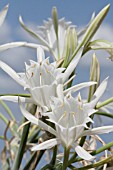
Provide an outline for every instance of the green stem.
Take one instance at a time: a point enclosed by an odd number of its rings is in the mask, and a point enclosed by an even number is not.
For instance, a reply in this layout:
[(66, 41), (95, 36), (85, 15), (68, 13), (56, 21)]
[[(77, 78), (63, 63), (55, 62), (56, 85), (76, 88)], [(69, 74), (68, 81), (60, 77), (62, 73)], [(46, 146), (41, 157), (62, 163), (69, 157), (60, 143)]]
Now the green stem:
[[(113, 145), (113, 141), (111, 142), (110, 142), (107, 144), (103, 146), (98, 149), (91, 152), (90, 154), (93, 156), (94, 156), (112, 147)], [(73, 163), (84, 160), (81, 158), (72, 158), (74, 159), (70, 159), (68, 163), (68, 167), (69, 166)]]
[(8, 122), (8, 121), (5, 116), (1, 113), (0, 114), (0, 119), (2, 119), (7, 126)]
[(53, 170), (54, 168), (54, 167), (56, 160), (57, 150), (57, 146), (55, 146), (53, 152), (53, 156), (49, 164), (47, 164), (42, 168), (41, 169), (41, 170), (45, 170), (49, 169)]
[(104, 112), (97, 112), (94, 114), (98, 115), (107, 116), (105, 117), (113, 118), (113, 114)]
[(29, 160), (23, 169), (24, 170), (28, 170), (30, 167), (32, 163), (36, 158), (37, 152), (34, 152), (31, 156)]
[(32, 135), (29, 139), (28, 137), (28, 143), (36, 143), (33, 141), (37, 140), (38, 143), (39, 133), (40, 135), (40, 130), (38, 128)]
[(19, 94), (15, 93), (17, 94), (0, 94), (0, 96), (14, 96), (27, 97), (31, 97), (31, 95), (29, 94)]
[(98, 167), (107, 163), (113, 160), (113, 155), (112, 155), (107, 158), (97, 162), (93, 164), (88, 165), (80, 168), (73, 168), (73, 166), (70, 166), (70, 169), (75, 170), (85, 170)]
[(104, 106), (109, 104), (109, 103), (113, 102), (113, 97), (111, 98), (110, 98), (103, 102), (96, 105), (96, 109), (98, 109)]
[(66, 170), (68, 166), (68, 161), (70, 149), (65, 147), (64, 150), (64, 157), (62, 170)]
[(13, 121), (14, 119), (15, 121), (15, 118), (12, 113), (8, 106), (4, 103), (6, 102), (4, 102), (1, 100), (0, 99), (0, 103), (7, 112)]
[[(24, 126), (22, 135), (20, 145), (18, 149), (18, 151), (16, 155), (16, 157), (13, 164), (12, 170), (19, 170), (20, 166), (22, 160), (26, 145), (28, 134), (30, 126), (30, 123), (28, 124), (25, 126)], [(25, 121), (27, 121), (26, 118)]]
[(35, 161), (34, 159), (34, 164), (31, 168), (31, 170), (35, 170), (35, 169), (40, 161), (45, 151), (46, 150), (42, 150), (38, 152), (40, 153), (37, 155)]
[(51, 161), (50, 164), (54, 166), (56, 161), (57, 151), (57, 146), (55, 146), (53, 152), (53, 156)]
[(4, 140), (4, 136), (0, 136), (0, 140)]

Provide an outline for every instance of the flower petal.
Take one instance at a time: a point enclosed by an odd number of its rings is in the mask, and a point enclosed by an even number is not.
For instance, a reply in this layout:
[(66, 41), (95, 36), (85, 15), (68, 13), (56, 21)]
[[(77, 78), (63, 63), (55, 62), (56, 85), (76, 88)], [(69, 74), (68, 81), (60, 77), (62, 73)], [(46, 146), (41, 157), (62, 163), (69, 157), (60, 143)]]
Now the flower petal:
[(71, 62), (67, 68), (64, 74), (63, 78), (63, 82), (65, 82), (69, 77), (76, 67), (81, 57), (82, 53), (82, 51), (80, 50), (73, 60)]
[(9, 49), (21, 46), (23, 46), (27, 43), (25, 42), (10, 42), (12, 43), (8, 43), (1, 45), (0, 46), (0, 51), (8, 50)]
[(91, 86), (97, 83), (95, 82), (84, 82), (86, 83), (81, 83), (71, 87), (71, 88), (66, 89), (64, 92), (64, 94), (68, 94), (66, 93), (71, 92), (73, 93), (83, 88)]
[(26, 97), (12, 96), (1, 96), (0, 99), (1, 100), (9, 101), (14, 102), (18, 102), (18, 98), (20, 98), (21, 102), (24, 103), (34, 103), (33, 99), (31, 98)]
[(113, 131), (113, 126), (101, 126), (103, 127), (94, 128), (90, 130), (85, 130), (82, 134), (81, 136), (93, 135), (100, 134), (108, 133)]
[(47, 47), (45, 46), (33, 43), (25, 43), (24, 46), (27, 47), (38, 49), (36, 48), (40, 47), (44, 49), (44, 50), (49, 51)]
[(94, 159), (95, 157), (90, 154), (86, 151), (80, 146), (77, 146), (76, 145), (75, 150), (80, 158), (84, 159), (85, 160), (89, 160), (87, 161), (91, 160), (90, 161)]
[(29, 87), (25, 82), (21, 80), (19, 75), (9, 66), (3, 62), (1, 60), (0, 63), (0, 67), (10, 76), (18, 83), (23, 86), (28, 88)]
[(108, 80), (108, 76), (107, 78), (103, 80), (103, 81), (97, 89), (93, 96), (93, 98), (91, 102), (88, 104), (90, 104), (92, 108), (96, 105), (98, 101), (105, 91), (107, 86)]
[(45, 59), (45, 55), (43, 49), (39, 46), (37, 49), (37, 59), (38, 63), (40, 63)]
[(41, 150), (49, 149), (56, 145), (60, 144), (60, 139), (56, 138), (52, 139), (46, 141), (31, 148), (32, 151)]
[(21, 99), (19, 97), (19, 101), (20, 109), (25, 118), (29, 120), (30, 122), (37, 125), (41, 128), (42, 128), (47, 131), (51, 133), (56, 136), (57, 136), (56, 132), (53, 128), (49, 126), (45, 123), (43, 122), (39, 119), (38, 119), (27, 111), (21, 103)]
[(61, 84), (60, 83), (57, 87), (57, 95), (59, 99), (63, 100), (64, 96), (63, 91), (63, 85)]

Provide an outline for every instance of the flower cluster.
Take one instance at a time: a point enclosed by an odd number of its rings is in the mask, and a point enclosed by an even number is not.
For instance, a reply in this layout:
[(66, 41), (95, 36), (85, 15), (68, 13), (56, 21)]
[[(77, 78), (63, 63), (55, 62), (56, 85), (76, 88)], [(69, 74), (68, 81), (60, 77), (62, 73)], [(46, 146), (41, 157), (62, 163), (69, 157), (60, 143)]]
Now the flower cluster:
[[(22, 27), (28, 32), (39, 40), (40, 44), (36, 44), (24, 42), (19, 42), (2, 45), (1, 49), (4, 50), (15, 47), (20, 46), (27, 46), (37, 49), (37, 61), (30, 60), (30, 64), (29, 65), (25, 63), (25, 73), (17, 73), (9, 66), (5, 62), (0, 61), (0, 68), (3, 70), (27, 91), (28, 95), (25, 94), (21, 95), (4, 95), (0, 97), (0, 100), (5, 100), (19, 103), (20, 108), (21, 112), (26, 119), (30, 122), (36, 125), (40, 130), (40, 132), (44, 131), (41, 135), (42, 142), (39, 141), (36, 145), (31, 148), (32, 151), (52, 149), (51, 148), (61, 145), (64, 149), (64, 153), (63, 170), (70, 166), (68, 160), (71, 149), (79, 158), (90, 162), (96, 158), (86, 150), (84, 145), (86, 144), (85, 137), (99, 134), (108, 133), (113, 131), (113, 126), (105, 126), (93, 128), (93, 124), (94, 122), (93, 118), (95, 113), (97, 113), (100, 108), (106, 111), (107, 110), (101, 106), (109, 104), (112, 100), (103, 104), (98, 102), (107, 88), (108, 78), (104, 79), (100, 84), (100, 70), (97, 58), (94, 55), (92, 66), (91, 65), (90, 81), (74, 85), (72, 83), (75, 77), (75, 72), (78, 65), (82, 56), (88, 51), (92, 49), (106, 49), (110, 54), (110, 48), (112, 52), (112, 44), (109, 42), (98, 40), (91, 42), (90, 43), (91, 39), (101, 23), (108, 11), (110, 5), (108, 5), (95, 17), (93, 16), (90, 22), (85, 29), (80, 32), (76, 32), (76, 27), (71, 24), (71, 22), (66, 22), (64, 18), (58, 20), (57, 12), (56, 8), (53, 8), (52, 13), (52, 18), (44, 22), (44, 26), (38, 27), (37, 32), (33, 32), (31, 29), (27, 28), (23, 22), (21, 17), (19, 18)], [(88, 99), (82, 99), (80, 92), (81, 88), (89, 88), (89, 95)], [(44, 50), (48, 51), (53, 57), (53, 63), (50, 57), (45, 57), (45, 53)], [(5, 12), (0, 20), (1, 24), (6, 14)], [(16, 162), (12, 168), (16, 167), (17, 163)], [(84, 141), (81, 145), (80, 141)], [(27, 104), (27, 107), (24, 105)], [(31, 109), (27, 109), (30, 107)]]

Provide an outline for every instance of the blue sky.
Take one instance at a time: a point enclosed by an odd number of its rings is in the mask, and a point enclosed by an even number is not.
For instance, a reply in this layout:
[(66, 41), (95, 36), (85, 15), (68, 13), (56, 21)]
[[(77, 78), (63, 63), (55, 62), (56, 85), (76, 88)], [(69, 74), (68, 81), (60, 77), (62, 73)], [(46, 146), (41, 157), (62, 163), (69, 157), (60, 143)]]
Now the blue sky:
[[(71, 22), (79, 27), (86, 26), (90, 19), (93, 12), (95, 11), (96, 14), (105, 6), (110, 2), (111, 6), (109, 12), (96, 35), (95, 38), (103, 38), (109, 40), (113, 42), (113, 1), (111, 0), (74, 0), (19, 0), (0, 0), (0, 9), (2, 9), (5, 5), (9, 3), (9, 8), (5, 23), (3, 25), (0, 29), (0, 44), (13, 41), (22, 40), (34, 41), (20, 26), (18, 19), (19, 15), (23, 15), (22, 16), (26, 24), (31, 25), (42, 25), (44, 20), (51, 16), (51, 11), (53, 6), (57, 6), (58, 14), (59, 18), (65, 17), (67, 21), (73, 21)], [(0, 54), (0, 59), (4, 61), (17, 71), (24, 71), (24, 61), (28, 62), (29, 59), (33, 59), (36, 60), (36, 51), (30, 49), (30, 50), (23, 48), (15, 48), (17, 49), (7, 51)], [(99, 59), (102, 71), (101, 76), (102, 81), (105, 77), (110, 76), (110, 82), (108, 86), (107, 92), (105, 96), (113, 95), (113, 91), (111, 91), (113, 79), (112, 73), (113, 63), (109, 60), (107, 60), (107, 54), (102, 52), (96, 52), (97, 56)], [(24, 90), (18, 85), (2, 71), (0, 71), (1, 80), (0, 87), (0, 93), (14, 93), (19, 92)], [(88, 56), (81, 61), (79, 67), (78, 67), (76, 83), (78, 82), (89, 81), (89, 66), (91, 61), (92, 53), (88, 53)]]
[(107, 22), (113, 24), (112, 15), (113, 17), (113, 1), (111, 0), (83, 0), (39, 0), (8, 0), (2, 0), (0, 3), (0, 8), (2, 9), (3, 6), (8, 3), (10, 4), (7, 20), (13, 26), (18, 26), (18, 16), (21, 15), (25, 18), (26, 21), (30, 21), (34, 22), (38, 24), (41, 24), (43, 19), (49, 18), (51, 14), (51, 10), (53, 6), (56, 6), (58, 10), (59, 16), (60, 17), (64, 17), (64, 15), (67, 20), (71, 20), (75, 25), (85, 25), (89, 20), (92, 13), (93, 12), (95, 11), (96, 13), (100, 11), (103, 7), (109, 3), (111, 4), (111, 8), (108, 15), (105, 20)]
[[(0, 44), (7, 42), (15, 41), (20, 40), (28, 40), (30, 41), (30, 37), (25, 34), (24, 30), (21, 29), (18, 19), (19, 15), (22, 15), (23, 19), (24, 19), (25, 23), (32, 25), (33, 24), (38, 25), (42, 25), (44, 18), (45, 20), (49, 17), (51, 17), (51, 10), (53, 6), (57, 6), (58, 14), (59, 18), (65, 17), (67, 21), (72, 21), (72, 23), (80, 27), (86, 25), (89, 21), (94, 10), (96, 14), (105, 6), (110, 3), (111, 5), (110, 10), (103, 23), (100, 29), (97, 33), (96, 38), (104, 38), (113, 42), (113, 0), (8, 0), (0, 0), (0, 9), (2, 9), (5, 5), (9, 3), (9, 9), (7, 17), (5, 22), (0, 30)], [(20, 48), (17, 49), (11, 50), (4, 52), (0, 54), (0, 60), (4, 61), (16, 70), (19, 71), (24, 71), (24, 62), (30, 59), (36, 59), (36, 51)], [(113, 63), (109, 60), (107, 60), (107, 54), (102, 52), (97, 52), (97, 55), (101, 64), (101, 80), (110, 75), (110, 83), (108, 84), (108, 88), (105, 96), (113, 96), (112, 83), (113, 85), (113, 75), (112, 71), (113, 67)], [(1, 79), (0, 86), (0, 93), (10, 93), (23, 91), (23, 89), (19, 86), (4, 73), (0, 69), (0, 75)], [(91, 60), (92, 53), (87, 55), (87, 60), (84, 58), (81, 62), (77, 72), (78, 77), (76, 82), (80, 82), (84, 81), (89, 80), (89, 67)], [(15, 107), (14, 104), (10, 104), (11, 109)], [(16, 116), (19, 118), (20, 117), (16, 112)], [(15, 108), (14, 112), (17, 110)], [(108, 139), (111, 140), (111, 137)], [(31, 41), (33, 41), (32, 37)], [(110, 121), (112, 125), (113, 123)], [(106, 123), (106, 121), (103, 122)]]

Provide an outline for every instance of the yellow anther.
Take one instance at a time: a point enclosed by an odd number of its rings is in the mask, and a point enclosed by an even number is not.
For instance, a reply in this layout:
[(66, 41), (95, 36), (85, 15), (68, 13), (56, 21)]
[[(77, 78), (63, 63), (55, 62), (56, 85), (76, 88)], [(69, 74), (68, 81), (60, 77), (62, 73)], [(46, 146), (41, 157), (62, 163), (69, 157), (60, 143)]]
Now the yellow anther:
[(67, 114), (67, 112), (65, 110), (63, 116), (65, 117)]
[(46, 63), (47, 65), (51, 65), (50, 64), (47, 60)]
[(60, 106), (61, 108), (64, 107), (64, 103), (62, 102)]
[(79, 106), (79, 110), (83, 110), (82, 106), (80, 104)]
[(77, 114), (75, 112), (71, 112), (73, 116), (74, 115)]
[(35, 76), (34, 75), (34, 73), (32, 71), (31, 77)]
[(69, 100), (70, 96), (70, 95), (68, 95), (67, 97)]

